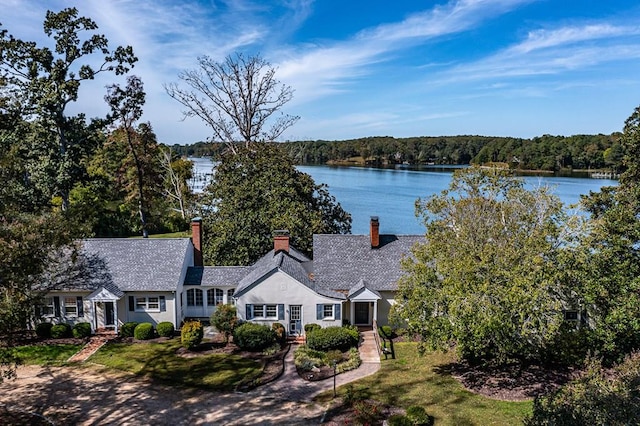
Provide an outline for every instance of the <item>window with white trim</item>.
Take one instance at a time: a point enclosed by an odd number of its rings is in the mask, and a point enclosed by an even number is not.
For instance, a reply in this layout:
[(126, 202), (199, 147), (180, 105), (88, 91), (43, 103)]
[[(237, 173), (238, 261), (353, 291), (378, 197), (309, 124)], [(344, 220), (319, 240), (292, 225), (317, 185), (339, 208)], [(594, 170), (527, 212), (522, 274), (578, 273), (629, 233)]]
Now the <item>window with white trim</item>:
[(334, 316), (334, 305), (332, 304), (324, 304), (323, 307), (323, 319), (327, 319), (335, 317)]
[(215, 306), (221, 304), (223, 304), (224, 298), (224, 291), (221, 289), (216, 288), (215, 290), (214, 288), (215, 294), (215, 296), (213, 305)]
[(203, 293), (201, 289), (191, 289), (187, 290), (187, 306), (203, 306)]
[(76, 297), (64, 297), (63, 302), (63, 308), (65, 316), (77, 316), (77, 310), (78, 310)]
[(146, 297), (138, 296), (135, 299), (135, 310), (143, 312), (159, 312), (160, 308), (159, 297), (155, 296)]
[(235, 305), (235, 301), (233, 297), (235, 292), (235, 289), (232, 288), (227, 290), (227, 304), (234, 305)]
[(276, 318), (277, 320), (277, 305), (273, 304), (268, 304), (270, 305), (265, 305), (265, 317), (268, 318)]
[(256, 318), (264, 318), (264, 305), (260, 305), (254, 304), (253, 307), (253, 317)]

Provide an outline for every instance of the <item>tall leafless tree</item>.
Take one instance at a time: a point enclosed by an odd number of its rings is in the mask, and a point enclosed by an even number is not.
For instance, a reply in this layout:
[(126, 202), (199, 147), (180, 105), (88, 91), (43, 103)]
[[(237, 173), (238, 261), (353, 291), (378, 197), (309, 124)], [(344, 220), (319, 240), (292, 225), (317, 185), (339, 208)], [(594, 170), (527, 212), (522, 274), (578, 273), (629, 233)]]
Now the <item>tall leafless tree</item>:
[(219, 141), (228, 143), (231, 149), (235, 152), (234, 143), (242, 142), (247, 146), (253, 142), (274, 141), (300, 118), (281, 113), (278, 117), (273, 116), (293, 97), (293, 89), (279, 82), (275, 77), (276, 69), (259, 55), (247, 57), (239, 53), (232, 56), (227, 56), (223, 62), (217, 62), (207, 56), (198, 57), (198, 69), (181, 72), (178, 77), (189, 88), (183, 89), (177, 83), (165, 84), (166, 93), (185, 107), (184, 118), (197, 116), (213, 129), (213, 137)]

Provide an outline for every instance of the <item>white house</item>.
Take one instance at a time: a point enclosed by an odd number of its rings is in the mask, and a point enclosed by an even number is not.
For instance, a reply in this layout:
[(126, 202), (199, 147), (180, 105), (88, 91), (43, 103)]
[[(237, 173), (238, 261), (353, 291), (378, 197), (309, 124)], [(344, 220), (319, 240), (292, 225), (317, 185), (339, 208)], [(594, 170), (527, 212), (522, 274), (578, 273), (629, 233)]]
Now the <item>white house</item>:
[(192, 221), (192, 239), (89, 239), (82, 242), (80, 268), (83, 272), (47, 293), (42, 311), (43, 319), (52, 322), (90, 322), (93, 330), (106, 327), (116, 329), (125, 322), (171, 322), (178, 328), (186, 318), (208, 319), (219, 304), (236, 304), (240, 319), (267, 324), (281, 322), (291, 334), (303, 334), (305, 324), (316, 323), (324, 327), (348, 323), (363, 326), (385, 325), (402, 272), (400, 265), (402, 257), (410, 254), (410, 248), (424, 236), (380, 235), (378, 217), (372, 217), (370, 235), (314, 235), (312, 260), (291, 246), (287, 232), (277, 232), (274, 238), (274, 248), (251, 266), (224, 267), (202, 266), (202, 226), (199, 217)]

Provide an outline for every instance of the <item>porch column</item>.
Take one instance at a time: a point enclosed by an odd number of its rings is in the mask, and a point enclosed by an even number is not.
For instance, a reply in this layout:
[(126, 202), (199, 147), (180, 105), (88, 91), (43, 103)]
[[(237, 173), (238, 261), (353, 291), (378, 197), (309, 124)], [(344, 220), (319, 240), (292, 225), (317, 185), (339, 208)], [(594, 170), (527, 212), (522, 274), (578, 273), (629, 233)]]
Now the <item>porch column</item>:
[(96, 312), (95, 303), (97, 303), (93, 300), (91, 300), (90, 303), (90, 323), (92, 328), (92, 332), (95, 333), (97, 329), (97, 320), (95, 312)]
[(116, 300), (113, 301), (114, 311), (114, 330), (117, 336), (118, 332), (118, 320), (119, 322), (118, 315), (118, 301)]
[(228, 297), (227, 290), (225, 289), (223, 289), (223, 301), (222, 303), (226, 305), (227, 303), (228, 305)]
[(373, 315), (373, 323), (377, 323), (377, 300), (374, 300)]
[(353, 325), (355, 324), (355, 313), (354, 302), (352, 301), (350, 301), (350, 324)]

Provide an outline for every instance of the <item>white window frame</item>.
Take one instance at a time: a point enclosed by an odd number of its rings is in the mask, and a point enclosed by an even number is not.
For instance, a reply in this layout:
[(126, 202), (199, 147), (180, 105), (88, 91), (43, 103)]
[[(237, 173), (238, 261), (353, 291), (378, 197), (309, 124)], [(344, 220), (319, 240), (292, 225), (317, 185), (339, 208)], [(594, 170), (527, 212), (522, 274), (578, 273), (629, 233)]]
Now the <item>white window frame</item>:
[(235, 289), (233, 288), (227, 290), (227, 304), (234, 305), (235, 305), (235, 301), (234, 297), (233, 297), (235, 293)]
[(221, 305), (224, 303), (224, 292), (222, 289), (216, 288), (215, 291), (214, 299), (215, 303), (214, 306)]
[(61, 308), (61, 312), (64, 317), (78, 317), (78, 311), (77, 300), (76, 296), (63, 296), (61, 299), (62, 304)]
[(253, 304), (253, 318), (251, 319), (264, 319), (265, 317), (265, 305), (255, 304)]
[[(323, 316), (322, 320), (334, 320), (335, 316), (335, 308), (334, 304), (323, 304)], [(327, 315), (327, 307), (329, 307), (331, 312), (330, 315)]]
[[(203, 297), (203, 293), (202, 289), (195, 288), (191, 288), (186, 291), (187, 295), (187, 306), (191, 307), (192, 306), (203, 306), (204, 302)], [(190, 295), (190, 291), (193, 295), (190, 299), (189, 293)], [(200, 303), (197, 302), (199, 301)], [(189, 303), (192, 302), (194, 303)]]
[[(277, 304), (266, 304), (264, 305), (265, 319), (277, 319), (278, 317), (278, 308)], [(273, 315), (269, 315), (269, 310), (273, 310)]]
[(159, 296), (135, 296), (135, 312), (160, 312), (160, 300)]

